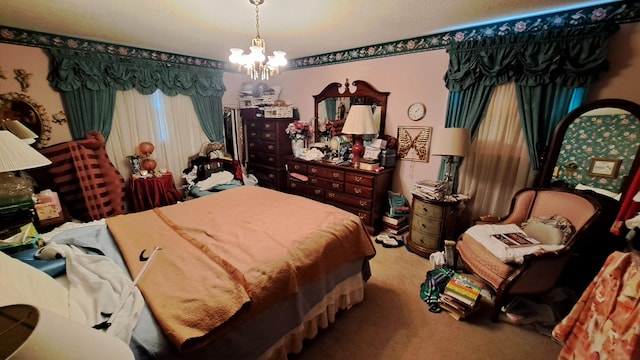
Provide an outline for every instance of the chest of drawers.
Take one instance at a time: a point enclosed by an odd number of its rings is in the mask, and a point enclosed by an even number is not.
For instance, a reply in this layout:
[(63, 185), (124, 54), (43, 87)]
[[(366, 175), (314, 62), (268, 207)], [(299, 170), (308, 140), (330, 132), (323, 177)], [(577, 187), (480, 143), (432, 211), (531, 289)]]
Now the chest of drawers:
[(272, 118), (243, 118), (244, 132), (246, 140), (247, 154), (247, 172), (254, 175), (258, 180), (258, 185), (264, 187), (271, 188), (276, 190), (283, 191), (286, 187), (285, 157), (292, 154), (291, 143), (285, 131), (288, 124), (293, 121), (292, 119)]
[(382, 217), (388, 205), (388, 195), (391, 185), (393, 169), (387, 169), (377, 172), (363, 170), (321, 162), (307, 161), (288, 156), (287, 161), (287, 169), (289, 174), (294, 173), (305, 175), (309, 180), (301, 181), (291, 176), (287, 177), (287, 192), (330, 204), (358, 215), (366, 226), (370, 233), (378, 233), (382, 228)]
[(406, 243), (407, 247), (414, 252), (427, 258), (431, 253), (442, 250), (444, 238), (451, 236), (452, 229), (455, 217), (455, 210), (460, 202), (448, 202), (431, 200), (419, 197), (414, 194), (412, 202), (412, 211), (410, 221), (410, 233)]

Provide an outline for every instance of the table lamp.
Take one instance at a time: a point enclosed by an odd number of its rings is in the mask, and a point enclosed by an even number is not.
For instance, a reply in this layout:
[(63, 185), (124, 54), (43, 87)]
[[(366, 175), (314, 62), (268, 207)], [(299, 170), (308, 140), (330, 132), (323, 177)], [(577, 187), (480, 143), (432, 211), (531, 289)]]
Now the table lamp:
[(16, 171), (50, 165), (51, 161), (7, 130), (0, 130), (0, 205), (20, 202), (30, 200), (33, 192), (33, 186), (29, 180), (14, 176), (13, 172)]
[(0, 123), (0, 130), (7, 130), (17, 137), (23, 141), (28, 144), (32, 144), (36, 141), (35, 139), (39, 136), (36, 134), (23, 124), (19, 121), (6, 119)]
[(431, 154), (436, 155), (445, 156), (446, 163), (445, 178), (446, 188), (445, 195), (451, 195), (452, 191), (452, 167), (455, 161), (454, 157), (463, 157), (467, 156), (470, 148), (471, 141), (470, 130), (463, 128), (444, 128), (435, 133), (431, 145)]
[(354, 144), (351, 149), (353, 156), (353, 160), (352, 162), (354, 167), (359, 168), (361, 156), (364, 154), (364, 147), (362, 144), (362, 135), (370, 135), (377, 134), (377, 131), (374, 126), (373, 121), (373, 114), (370, 105), (353, 105), (350, 109), (341, 133), (354, 135)]

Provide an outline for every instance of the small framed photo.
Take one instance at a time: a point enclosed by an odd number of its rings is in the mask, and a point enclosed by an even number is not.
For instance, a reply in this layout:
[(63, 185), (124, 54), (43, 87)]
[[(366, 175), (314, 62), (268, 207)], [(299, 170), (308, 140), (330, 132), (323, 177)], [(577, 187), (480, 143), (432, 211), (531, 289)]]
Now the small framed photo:
[(622, 159), (593, 158), (592, 157), (590, 166), (587, 175), (590, 176), (608, 178), (617, 178)]

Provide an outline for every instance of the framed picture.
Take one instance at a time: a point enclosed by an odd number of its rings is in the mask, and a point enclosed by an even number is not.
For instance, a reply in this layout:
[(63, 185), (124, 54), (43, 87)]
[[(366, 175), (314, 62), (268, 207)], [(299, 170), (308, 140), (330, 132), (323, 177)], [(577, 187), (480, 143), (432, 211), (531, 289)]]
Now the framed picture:
[(400, 160), (407, 160), (427, 162), (429, 161), (431, 136), (432, 132), (432, 127), (404, 126), (398, 126), (398, 150), (397, 155)]
[(590, 176), (608, 178), (617, 178), (622, 159), (593, 158), (592, 157), (590, 166), (587, 175)]

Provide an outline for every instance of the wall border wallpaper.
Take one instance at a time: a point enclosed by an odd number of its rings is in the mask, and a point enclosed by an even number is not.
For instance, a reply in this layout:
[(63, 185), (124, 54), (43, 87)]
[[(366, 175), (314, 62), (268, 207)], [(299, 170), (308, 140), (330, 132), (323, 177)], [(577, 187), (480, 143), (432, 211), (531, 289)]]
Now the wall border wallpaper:
[[(441, 49), (453, 42), (508, 36), (516, 34), (533, 33), (553, 29), (587, 26), (607, 22), (625, 23), (640, 22), (640, 1), (622, 1), (504, 21), (428, 35), (328, 53), (293, 59), (285, 70), (293, 70), (373, 59), (382, 57), (403, 55), (413, 53)], [(13, 28), (0, 25), (0, 42), (44, 48), (63, 48), (90, 51), (101, 53), (116, 54), (126, 57), (170, 63), (214, 68), (232, 72), (238, 72), (228, 62), (121, 45)]]

